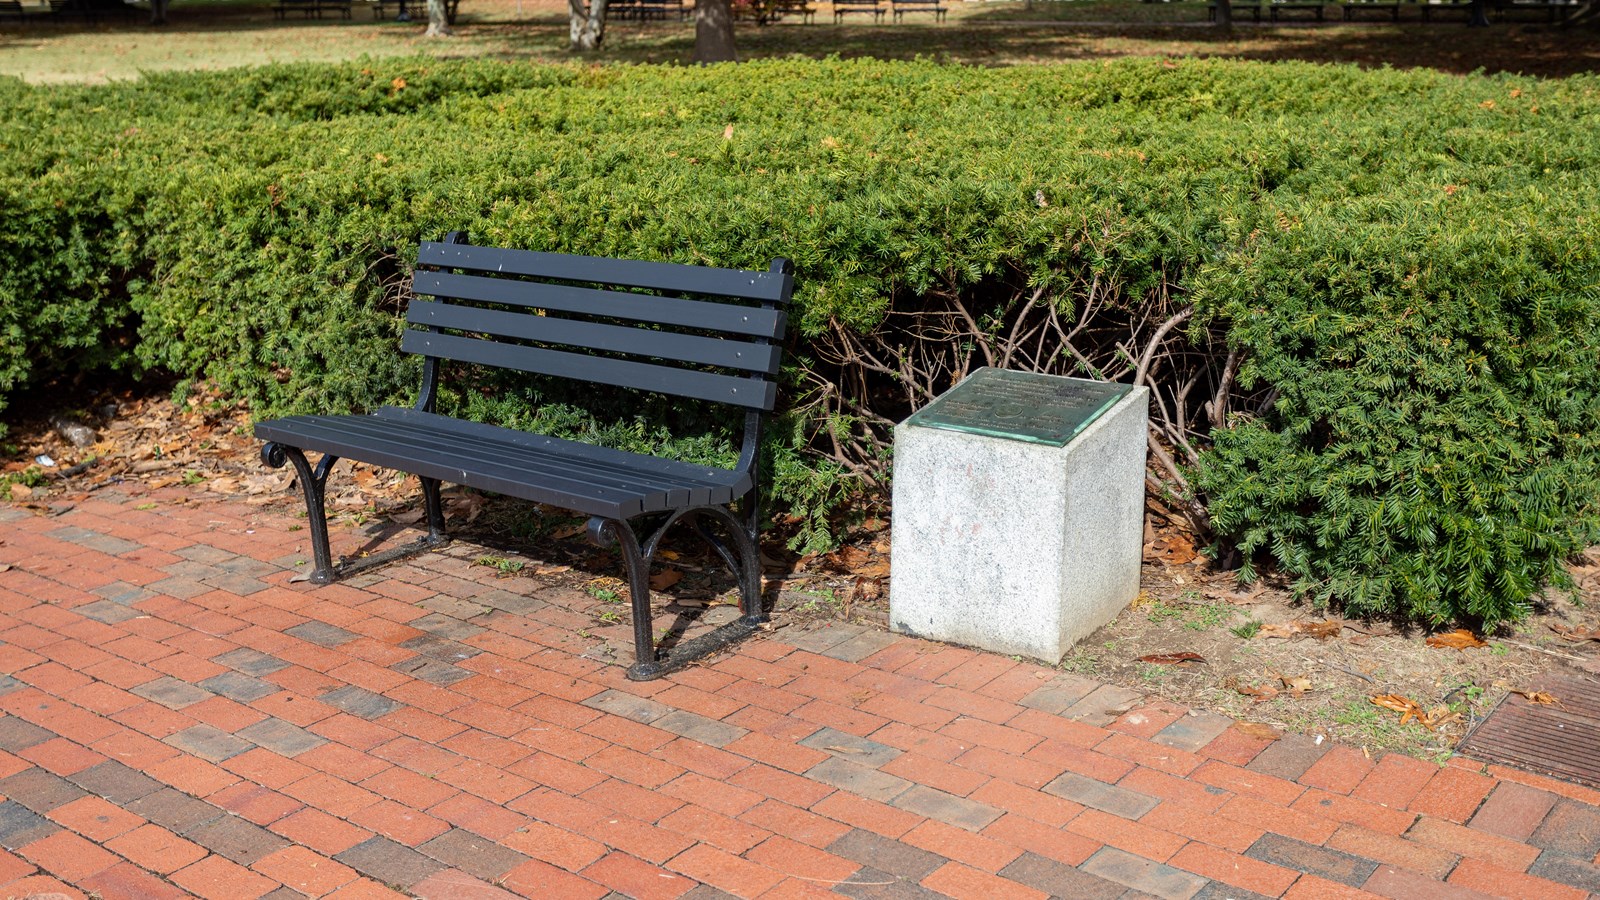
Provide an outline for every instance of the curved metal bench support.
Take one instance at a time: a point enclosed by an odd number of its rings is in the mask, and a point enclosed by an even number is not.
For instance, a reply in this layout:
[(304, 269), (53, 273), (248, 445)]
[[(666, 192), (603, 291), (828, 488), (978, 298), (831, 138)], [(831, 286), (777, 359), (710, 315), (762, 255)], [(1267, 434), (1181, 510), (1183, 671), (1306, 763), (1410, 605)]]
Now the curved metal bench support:
[(327, 477), (340, 457), (325, 453), (313, 467), (301, 449), (270, 441), (261, 448), (261, 460), (269, 467), (280, 468), (287, 464), (293, 465), (307, 508), (308, 526), (311, 537), (314, 567), (306, 578), (314, 584), (326, 584), (370, 568), (447, 544), (450, 540), (446, 533), (438, 479), (421, 478), (428, 534), (417, 541), (373, 555), (335, 565), (332, 560), (326, 517), (325, 492)]
[[(623, 556), (630, 591), (635, 647), (635, 662), (627, 671), (628, 679), (638, 681), (651, 680), (732, 644), (753, 633), (766, 618), (761, 595), (759, 554), (754, 535), (725, 506), (688, 508), (674, 512), (652, 525), (642, 539), (628, 521), (596, 516), (589, 519), (587, 531), (591, 541), (602, 548), (615, 543)], [(656, 650), (649, 582), (652, 561), (666, 531), (679, 520), (687, 520), (728, 566), (739, 585), (741, 617), (706, 634), (683, 642), (667, 654)], [(709, 517), (722, 523), (733, 538), (733, 548), (717, 537), (702, 519)]]

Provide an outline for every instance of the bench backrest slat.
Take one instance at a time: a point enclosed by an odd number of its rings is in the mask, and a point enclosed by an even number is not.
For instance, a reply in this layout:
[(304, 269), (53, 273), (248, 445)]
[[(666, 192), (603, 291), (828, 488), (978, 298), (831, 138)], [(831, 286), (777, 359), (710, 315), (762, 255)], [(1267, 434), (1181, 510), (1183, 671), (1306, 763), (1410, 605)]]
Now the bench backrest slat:
[(776, 395), (776, 383), (754, 377), (739, 377), (612, 358), (495, 342), (409, 329), (402, 339), (402, 350), (429, 356), (617, 386), (638, 388), (765, 411), (772, 410)]
[(460, 242), (459, 232), (446, 242), (422, 242), (412, 288), (421, 299), (411, 302), (406, 319), (414, 327), (405, 333), (401, 349), (428, 356), (420, 408), (431, 409), (438, 360), (445, 359), (728, 404), (754, 412), (773, 409), (787, 317), (783, 309), (793, 285), (792, 267), (781, 259), (763, 272), (480, 247)]
[(779, 303), (787, 303), (792, 277), (774, 272), (755, 272), (635, 260), (624, 260), (424, 241), (419, 248), (419, 265), (583, 283), (595, 283)]
[(786, 314), (782, 310), (733, 306), (702, 301), (510, 279), (417, 270), (412, 286), (415, 294), (553, 310), (770, 339), (782, 339), (786, 328)]
[(702, 364), (772, 375), (779, 371), (780, 346), (635, 327), (423, 301), (411, 302), (407, 319), (412, 324), (595, 349), (624, 354)]

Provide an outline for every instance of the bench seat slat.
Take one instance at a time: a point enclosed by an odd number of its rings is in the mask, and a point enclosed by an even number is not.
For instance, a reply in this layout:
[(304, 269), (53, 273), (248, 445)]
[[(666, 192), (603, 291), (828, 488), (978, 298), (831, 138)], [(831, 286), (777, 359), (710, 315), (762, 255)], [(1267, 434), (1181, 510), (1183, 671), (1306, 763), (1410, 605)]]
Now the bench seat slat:
[[(727, 486), (729, 472), (709, 467), (690, 467), (690, 475), (670, 474), (628, 462), (652, 459), (621, 451), (628, 461), (604, 460), (589, 452), (596, 448), (592, 445), (546, 439), (552, 443), (544, 448), (531, 443), (518, 444), (503, 436), (508, 430), (485, 426), (503, 433), (489, 435), (458, 427), (466, 421), (443, 418), (442, 427), (451, 434), (452, 447), (504, 461), (525, 462), (529, 472), (546, 472), (604, 485), (637, 487), (666, 492), (671, 505), (705, 505), (716, 491)], [(429, 427), (397, 418), (393, 427), (412, 429)], [(509, 431), (510, 435), (523, 435), (527, 432)], [(575, 474), (571, 471), (575, 465), (581, 467)]]
[(601, 508), (625, 510), (633, 516), (650, 508), (669, 508), (669, 491), (653, 485), (610, 479), (556, 458), (534, 462), (528, 459), (488, 458), (476, 448), (463, 447), (448, 433), (405, 433), (365, 416), (337, 417), (309, 417), (285, 419), (297, 438), (303, 442), (340, 441), (347, 452), (335, 455), (389, 466), (381, 456), (394, 458), (399, 464), (394, 467), (454, 483), (499, 490), (482, 482), (492, 479), (511, 489), (500, 492), (537, 500), (538, 496), (526, 496), (526, 490), (551, 491), (563, 498), (563, 505), (586, 501), (602, 504)]
[[(631, 473), (601, 472), (585, 457), (592, 446), (563, 441), (565, 453), (539, 452), (533, 448), (502, 441), (493, 455), (485, 455), (481, 435), (463, 435), (458, 421), (436, 416), (450, 425), (430, 427), (383, 416), (295, 416), (258, 425), (258, 436), (270, 440), (496, 492), (570, 509), (585, 514), (622, 518), (687, 506), (694, 497), (704, 497), (707, 504), (730, 502), (743, 477), (734, 472), (724, 472), (727, 484), (708, 487), (702, 480), (673, 483), (660, 472), (642, 468)], [(701, 475), (722, 470), (692, 467)], [(612, 450), (610, 457), (635, 455)]]
[(531, 277), (652, 289), (781, 303), (787, 302), (791, 276), (770, 272), (755, 272), (637, 260), (625, 260), (436, 242), (422, 242), (419, 247), (418, 265), (466, 269)]
[(404, 333), (401, 346), (404, 351), (424, 355), (617, 386), (653, 391), (765, 411), (772, 410), (776, 396), (776, 383), (768, 381), (675, 368), (667, 366), (539, 348), (501, 344), (497, 342), (412, 330)]
[(414, 301), (408, 310), (407, 321), (413, 324), (483, 333), (550, 344), (560, 344), (626, 354), (717, 366), (770, 375), (778, 372), (781, 347), (740, 341), (540, 315), (450, 305), (432, 301)]
[(418, 295), (512, 305), (712, 331), (745, 336), (778, 339), (784, 336), (787, 316), (782, 310), (734, 306), (686, 299), (460, 274), (419, 270), (414, 274), (413, 289)]
[(332, 417), (293, 417), (275, 422), (278, 428), (257, 430), (260, 437), (299, 446), (302, 450), (312, 450), (440, 480), (566, 508), (586, 514), (613, 517), (637, 516), (645, 508), (641, 499), (618, 492), (612, 495), (591, 485), (573, 485), (547, 478), (536, 484), (528, 482), (527, 473), (481, 460), (457, 456), (399, 441), (374, 439), (350, 432), (345, 421)]
[(374, 411), (373, 417), (397, 420), (425, 427), (445, 428), (463, 435), (471, 435), (494, 443), (552, 454), (584, 459), (591, 464), (621, 471), (653, 473), (671, 483), (680, 483), (691, 486), (690, 502), (695, 506), (717, 503), (713, 496), (723, 492), (736, 497), (747, 491), (751, 483), (749, 476), (741, 472), (667, 458), (643, 455), (606, 447), (439, 415), (410, 408), (386, 406)]
[(513, 444), (507, 441), (470, 433), (455, 427), (461, 420), (444, 419), (440, 428), (401, 420), (364, 416), (349, 416), (338, 420), (352, 432), (374, 440), (398, 440), (422, 446), (447, 448), (449, 452), (494, 460), (494, 464), (514, 465), (529, 474), (527, 480), (539, 480), (538, 476), (547, 475), (570, 482), (592, 485), (598, 490), (680, 495), (666, 498), (669, 505), (688, 503), (692, 492), (706, 499), (728, 480), (704, 477), (714, 469), (698, 470), (693, 478), (679, 478), (642, 468), (625, 466), (612, 462), (597, 462), (589, 452), (593, 445), (568, 443), (561, 452)]

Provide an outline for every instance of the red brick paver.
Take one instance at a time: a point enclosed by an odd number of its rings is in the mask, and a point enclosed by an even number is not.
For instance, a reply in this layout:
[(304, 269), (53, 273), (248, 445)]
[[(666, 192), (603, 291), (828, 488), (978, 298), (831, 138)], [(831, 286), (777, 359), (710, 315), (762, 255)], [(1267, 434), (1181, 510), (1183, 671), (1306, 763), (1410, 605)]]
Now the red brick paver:
[[(292, 508), (249, 505), (177, 488), (151, 491), (133, 484), (103, 491), (49, 517), (0, 505), (0, 795), (0, 895), (313, 898), (700, 897), (943, 896), (973, 898), (1257, 893), (1266, 897), (1580, 897), (1600, 889), (1600, 791), (1459, 758), (1447, 766), (1289, 737), (1278, 743), (1153, 698), (1106, 704), (1114, 690), (1045, 667), (842, 624), (786, 628), (659, 682), (633, 684), (597, 648), (598, 635), (627, 631), (596, 620), (579, 580), (502, 573), (473, 563), (484, 549), (463, 543), (324, 588), (293, 580), (307, 544)], [(336, 551), (353, 551), (365, 538), (335, 527)]]

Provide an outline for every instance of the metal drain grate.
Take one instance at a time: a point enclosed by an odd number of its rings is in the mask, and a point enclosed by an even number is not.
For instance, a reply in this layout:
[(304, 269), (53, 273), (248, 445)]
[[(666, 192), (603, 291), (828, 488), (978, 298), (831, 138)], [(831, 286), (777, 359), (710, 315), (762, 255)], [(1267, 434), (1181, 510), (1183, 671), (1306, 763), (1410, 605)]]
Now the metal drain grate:
[(1457, 752), (1479, 759), (1507, 764), (1538, 773), (1600, 787), (1600, 681), (1580, 676), (1548, 675), (1537, 678), (1529, 689), (1548, 693), (1560, 702), (1553, 704), (1536, 704), (1517, 694), (1508, 694), (1485, 719), (1476, 725), (1458, 745)]

